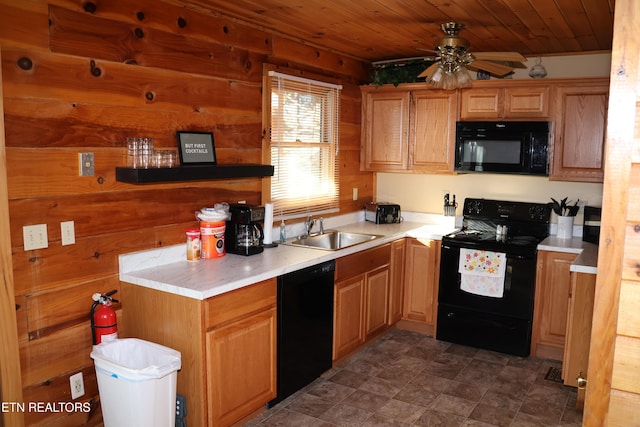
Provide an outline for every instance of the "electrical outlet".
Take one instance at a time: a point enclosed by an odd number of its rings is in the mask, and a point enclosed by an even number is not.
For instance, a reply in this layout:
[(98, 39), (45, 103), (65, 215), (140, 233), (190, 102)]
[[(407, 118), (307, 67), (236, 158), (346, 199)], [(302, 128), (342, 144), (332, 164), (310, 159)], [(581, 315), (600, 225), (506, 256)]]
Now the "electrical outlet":
[(78, 373), (73, 375), (69, 377), (70, 383), (71, 394), (71, 398), (74, 399), (78, 398), (84, 395), (85, 393), (82, 371)]
[(94, 176), (94, 153), (90, 152), (85, 153), (79, 153), (79, 166), (80, 176)]
[(60, 223), (61, 229), (61, 241), (62, 245), (70, 245), (75, 244), (75, 238), (74, 221), (66, 221)]
[(23, 226), (23, 234), (24, 250), (26, 251), (47, 248), (48, 244), (47, 225), (45, 224), (36, 224), (38, 225)]
[(356, 187), (354, 187), (352, 191), (352, 199), (355, 201), (359, 200), (358, 199), (358, 188)]

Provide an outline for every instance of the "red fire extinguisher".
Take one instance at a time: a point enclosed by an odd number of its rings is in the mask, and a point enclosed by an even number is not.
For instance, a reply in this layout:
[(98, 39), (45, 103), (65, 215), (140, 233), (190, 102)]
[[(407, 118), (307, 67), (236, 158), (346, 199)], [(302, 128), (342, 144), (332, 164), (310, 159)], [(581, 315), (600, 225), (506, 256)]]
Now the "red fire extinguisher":
[(117, 323), (116, 312), (111, 306), (113, 302), (119, 301), (111, 297), (118, 290), (113, 290), (104, 294), (96, 293), (92, 295), (93, 302), (90, 313), (93, 345), (95, 345), (117, 339)]

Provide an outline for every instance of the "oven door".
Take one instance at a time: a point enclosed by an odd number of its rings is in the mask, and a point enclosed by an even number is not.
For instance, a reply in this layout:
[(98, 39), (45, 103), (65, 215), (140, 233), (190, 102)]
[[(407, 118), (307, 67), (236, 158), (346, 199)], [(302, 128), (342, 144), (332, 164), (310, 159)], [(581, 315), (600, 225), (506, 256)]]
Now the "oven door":
[(436, 332), (437, 339), (524, 357), (529, 356), (531, 339), (536, 267), (536, 257), (535, 250), (527, 251), (523, 253), (506, 253), (507, 263), (504, 287), (504, 293), (501, 298), (482, 296), (466, 292), (461, 289), (461, 276), (458, 272), (460, 249), (464, 244), (450, 244), (443, 239), (441, 258), (438, 313)]
[(441, 256), (439, 291), (439, 304), (464, 308), (490, 314), (532, 320), (535, 288), (536, 262), (536, 254), (535, 250), (518, 253), (506, 253), (507, 264), (505, 274), (504, 293), (501, 298), (483, 296), (469, 293), (461, 289), (461, 275), (458, 271), (460, 252), (460, 247), (465, 247), (464, 243), (449, 243), (443, 241)]

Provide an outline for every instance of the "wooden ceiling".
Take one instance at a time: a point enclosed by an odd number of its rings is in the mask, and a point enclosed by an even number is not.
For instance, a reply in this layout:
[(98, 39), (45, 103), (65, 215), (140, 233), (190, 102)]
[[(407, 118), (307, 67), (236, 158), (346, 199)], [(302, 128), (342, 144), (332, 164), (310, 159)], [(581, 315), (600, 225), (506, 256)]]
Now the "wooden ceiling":
[(418, 48), (432, 49), (443, 35), (439, 25), (452, 20), (466, 25), (459, 35), (471, 41), (471, 52), (492, 51), (517, 51), (526, 56), (565, 54), (611, 50), (612, 41), (614, 0), (169, 0), (174, 3), (219, 15), (229, 16), (256, 27), (284, 35), (363, 60), (372, 61), (429, 55)]

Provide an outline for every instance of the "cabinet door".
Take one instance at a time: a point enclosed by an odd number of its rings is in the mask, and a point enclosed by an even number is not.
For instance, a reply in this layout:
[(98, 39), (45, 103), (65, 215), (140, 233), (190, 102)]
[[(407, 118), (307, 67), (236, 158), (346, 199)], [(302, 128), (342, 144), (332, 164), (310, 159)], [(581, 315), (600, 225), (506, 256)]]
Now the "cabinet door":
[(361, 167), (365, 170), (381, 171), (406, 169), (408, 160), (409, 103), (410, 98), (409, 91), (398, 90), (384, 91), (377, 92), (363, 89), (362, 114), (362, 134), (363, 146), (361, 150)]
[(404, 276), (405, 248), (405, 238), (392, 243), (391, 250), (390, 273), (389, 300), (387, 324), (392, 325), (399, 321), (402, 317), (403, 304)]
[(461, 109), (460, 116), (461, 120), (497, 119), (502, 116), (503, 92), (501, 88), (471, 88), (461, 90), (461, 101), (460, 99)]
[(554, 143), (550, 179), (554, 180), (575, 181), (603, 182), (604, 172), (604, 151), (606, 122), (608, 98), (608, 85), (569, 86), (557, 88), (556, 97), (556, 117), (554, 125)]
[(405, 291), (403, 319), (410, 320), (435, 326), (437, 315), (437, 302), (440, 250), (440, 241), (421, 239), (408, 239), (406, 250), (405, 279)]
[(570, 267), (578, 255), (571, 253), (544, 251), (539, 251), (538, 256), (536, 287), (536, 294), (534, 306), (534, 314), (532, 344), (532, 356), (552, 358), (558, 360), (562, 360), (565, 339), (568, 302), (570, 286)]
[(365, 339), (367, 339), (376, 333), (386, 328), (387, 324), (389, 291), (389, 267), (385, 266), (366, 274), (365, 287)]
[(413, 92), (411, 98), (411, 129), (409, 137), (409, 169), (433, 173), (444, 172), (452, 173), (454, 168), (454, 147), (457, 101), (456, 91), (424, 90)]
[(588, 369), (589, 350), (591, 339), (592, 324), (595, 290), (596, 275), (571, 272), (571, 284), (568, 308), (566, 334), (566, 342), (562, 366), (562, 376), (565, 385), (576, 387), (578, 376), (582, 373), (586, 378)]
[(507, 119), (546, 118), (549, 116), (549, 97), (550, 91), (549, 87), (519, 87), (515, 88), (505, 88), (505, 97), (503, 117)]
[(362, 326), (363, 320), (364, 290), (365, 275), (363, 274), (335, 283), (334, 328), (334, 335), (333, 358), (335, 360), (347, 354), (354, 349), (361, 345), (364, 341), (364, 330)]
[(211, 331), (206, 334), (206, 361), (208, 368), (207, 382), (209, 410), (209, 425), (228, 426), (259, 409), (276, 396), (276, 308), (270, 309)]

